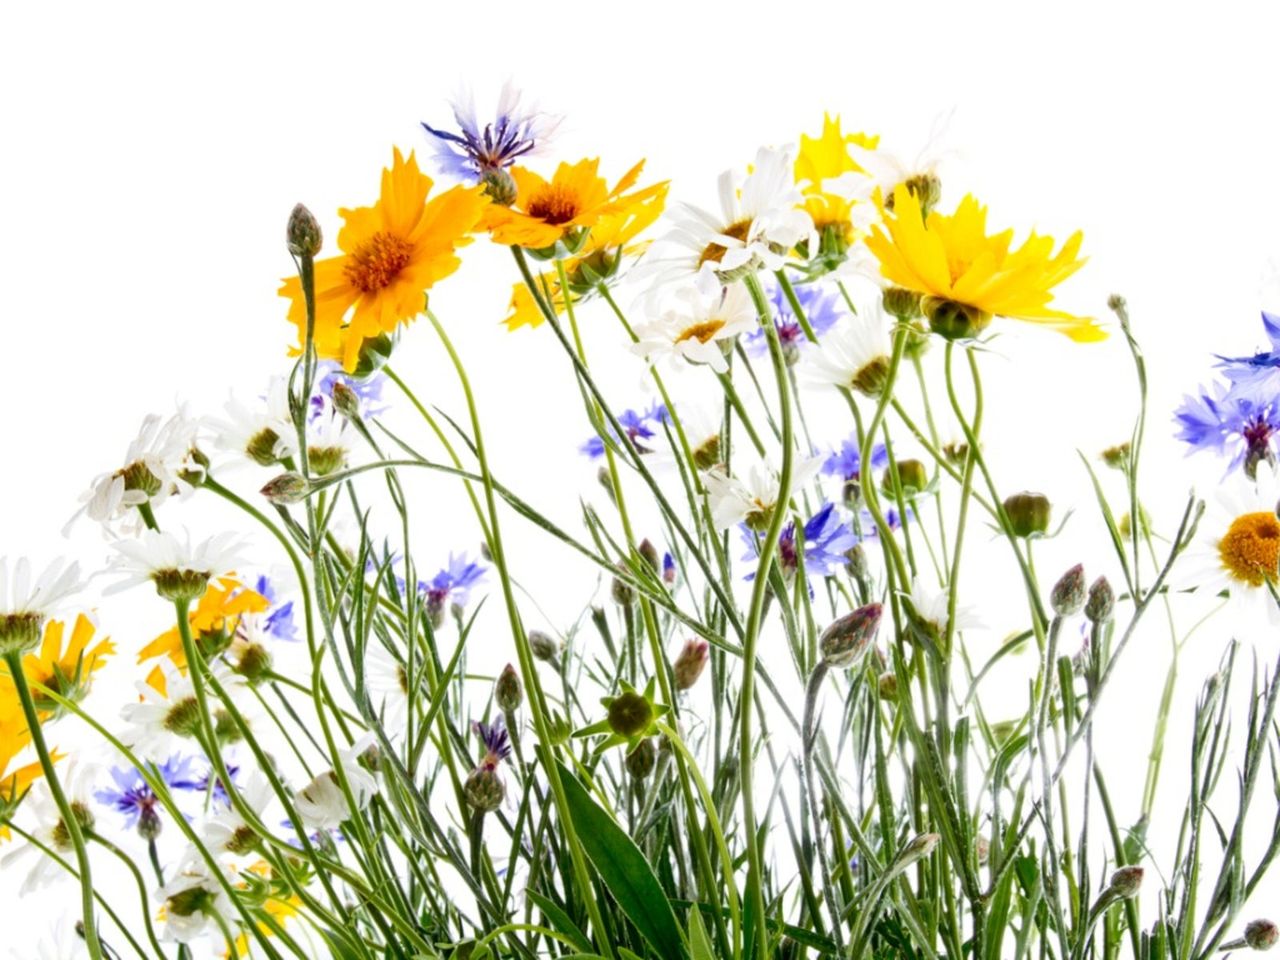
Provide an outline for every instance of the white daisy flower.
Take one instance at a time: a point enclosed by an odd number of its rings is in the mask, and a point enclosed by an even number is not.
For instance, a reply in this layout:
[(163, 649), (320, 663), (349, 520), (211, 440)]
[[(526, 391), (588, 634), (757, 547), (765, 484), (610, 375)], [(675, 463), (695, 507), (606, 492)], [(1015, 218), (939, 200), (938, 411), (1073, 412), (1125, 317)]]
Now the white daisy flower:
[[(768, 463), (756, 461), (733, 477), (719, 468), (706, 471), (702, 476), (707, 490), (707, 501), (716, 529), (727, 529), (740, 522), (745, 522), (751, 529), (764, 530), (777, 504), (780, 479), (776, 470)], [(821, 464), (822, 457), (799, 460), (793, 465), (791, 489), (796, 491), (815, 475)]]
[(157, 507), (173, 494), (185, 499), (194, 491), (193, 481), (202, 482), (205, 468), (193, 458), (198, 422), (187, 416), (185, 407), (180, 407), (177, 413), (164, 422), (155, 414), (146, 417), (139, 432), (127, 450), (122, 468), (99, 475), (81, 498), (83, 505), (64, 528), (64, 536), (78, 517), (85, 515), (102, 524), (108, 532), (114, 532), (117, 522), (126, 533), (139, 529), (144, 525), (134, 509), (144, 504)]
[[(949, 597), (947, 587), (933, 587), (918, 576), (912, 579), (910, 592), (906, 596), (917, 615), (940, 635), (947, 629)], [(981, 628), (984, 624), (971, 607), (957, 604), (955, 614), (955, 631), (973, 628)]]
[[(336, 829), (353, 815), (334, 771), (329, 770), (314, 779), (295, 796), (295, 807), (307, 825), (317, 829)], [(361, 765), (359, 758), (373, 743), (373, 737), (369, 735), (359, 740), (349, 749), (339, 753), (341, 767), (347, 779), (358, 812), (364, 809), (378, 792), (378, 784), (375, 776)]]
[(867, 174), (863, 186), (871, 193), (878, 189), (888, 203), (897, 185), (906, 184), (921, 198), (922, 206), (927, 210), (940, 198), (941, 184), (938, 169), (943, 162), (953, 156), (955, 152), (945, 147), (954, 110), (937, 115), (934, 121), (924, 146), (914, 157), (907, 158), (879, 148), (870, 149), (854, 144), (848, 146), (850, 156)]
[(215, 447), (263, 466), (276, 466), (286, 459), (295, 456), (297, 451), (297, 435), (290, 416), (287, 383), (283, 377), (273, 377), (269, 385), (267, 395), (252, 403), (244, 403), (232, 396), (224, 406), (227, 418), (209, 420)]
[[(26, 829), (39, 843), (58, 854), (65, 861), (74, 863), (73, 844), (47, 780), (41, 778), (34, 783), (22, 803), (21, 811), (34, 821)], [(93, 783), (99, 771), (97, 767), (71, 759), (60, 767), (58, 777), (63, 793), (82, 829), (92, 828), (94, 821), (92, 794)], [(27, 875), (18, 891), (20, 897), (60, 880), (71, 880), (72, 875), (34, 844), (24, 842), (0, 858), (0, 867), (7, 872), (11, 864), (30, 861)]]
[(408, 702), (408, 679), (405, 666), (379, 642), (372, 640), (367, 648), (364, 679), (374, 708), (381, 716), (385, 727), (390, 733), (403, 731), (407, 718)]
[[(217, 855), (234, 858), (259, 857), (259, 847), (262, 841), (257, 832), (240, 814), (233, 803), (218, 807), (206, 820), (203, 829), (203, 839), (207, 847)], [(268, 811), (276, 798), (270, 782), (260, 771), (255, 771), (244, 787), (237, 790), (246, 804), (264, 825), (269, 822)]]
[(1199, 528), (1198, 541), (1185, 555), (1179, 577), (1186, 585), (1211, 594), (1226, 592), (1230, 606), (1243, 615), (1280, 625), (1280, 608), (1272, 597), (1270, 588), (1280, 586), (1280, 518), (1276, 515), (1280, 500), (1280, 478), (1273, 467), (1264, 461), (1258, 465), (1255, 482), (1247, 481), (1241, 473), (1238, 482), (1221, 487), (1215, 499), (1209, 502)]
[(209, 579), (229, 574), (240, 561), (241, 542), (235, 533), (222, 533), (193, 545), (187, 532), (181, 537), (166, 531), (143, 530), (137, 539), (116, 541), (111, 546), (119, 553), (112, 566), (124, 578), (104, 590), (105, 594), (117, 593), (141, 583), (153, 582), (161, 596), (171, 600), (191, 600), (203, 595)]
[(9, 557), (0, 557), (0, 653), (25, 651), (39, 642), (44, 621), (64, 609), (71, 598), (84, 587), (78, 563), (60, 559), (53, 561), (35, 578), (29, 558), (20, 557), (11, 561)]
[(719, 373), (726, 372), (725, 346), (731, 346), (734, 338), (755, 328), (758, 322), (756, 310), (746, 289), (739, 283), (725, 288), (716, 287), (712, 293), (706, 294), (691, 286), (683, 289), (677, 294), (683, 305), (663, 314), (660, 319), (637, 327), (638, 342), (632, 345), (632, 351), (652, 362), (663, 354), (697, 364), (706, 364)]
[(307, 420), (307, 441), (308, 463), (313, 474), (324, 476), (338, 471), (345, 467), (354, 448), (355, 432), (345, 417), (340, 414), (332, 404), (327, 402)]
[(206, 861), (193, 848), (184, 857), (175, 875), (157, 891), (156, 896), (164, 905), (165, 938), (183, 943), (190, 943), (209, 931), (218, 932), (217, 918), (221, 918), (226, 925), (233, 927), (237, 919), (234, 906), (221, 881), (210, 869)]
[[(190, 675), (182, 673), (168, 658), (159, 661), (158, 666), (164, 677), (164, 694), (145, 681), (136, 682), (139, 701), (125, 704), (120, 714), (126, 725), (120, 736), (121, 740), (143, 758), (159, 764), (178, 753), (190, 751), (194, 737), (201, 729), (198, 702)], [(247, 688), (244, 678), (232, 673), (224, 664), (218, 663), (211, 666), (211, 673), (231, 699), (250, 727), (254, 725), (255, 699), (244, 694)], [(222, 703), (211, 695), (209, 705), (216, 721)]]
[(859, 304), (856, 315), (843, 318), (823, 337), (816, 350), (807, 350), (802, 371), (808, 382), (855, 390), (869, 397), (879, 396), (888, 373), (892, 351), (886, 318), (879, 301), (869, 299)]
[(780, 269), (789, 250), (814, 232), (811, 217), (799, 207), (803, 199), (794, 181), (795, 146), (789, 145), (781, 149), (761, 148), (757, 153), (753, 169), (738, 188), (736, 172), (727, 170), (718, 180), (720, 210), (716, 214), (688, 204), (675, 204), (667, 215), (675, 227), (663, 240), (660, 248), (647, 257), (636, 275), (650, 275), (659, 284), (695, 278), (700, 288), (707, 294), (749, 272), (761, 269)]

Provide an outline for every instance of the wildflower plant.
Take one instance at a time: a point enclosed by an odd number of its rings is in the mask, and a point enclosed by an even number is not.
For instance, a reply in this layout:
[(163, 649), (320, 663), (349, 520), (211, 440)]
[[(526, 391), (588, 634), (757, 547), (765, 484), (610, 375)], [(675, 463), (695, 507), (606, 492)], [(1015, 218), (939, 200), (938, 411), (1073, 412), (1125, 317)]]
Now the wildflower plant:
[[(1280, 620), (1279, 320), (1265, 313), (1266, 350), (1218, 359), (1219, 378), (1174, 412), (1171, 433), (1226, 465), (1212, 508), (1193, 494), (1174, 516), (1153, 516), (1152, 479), (1139, 469), (1150, 417), (1144, 360), (1123, 299), (1103, 323), (1066, 283), (1084, 264), (1082, 240), (988, 231), (986, 208), (970, 194), (955, 203), (933, 160), (906, 165), (828, 115), (819, 133), (735, 159), (701, 206), (694, 186), (647, 180), (643, 160), (613, 179), (613, 163), (554, 156), (554, 121), (507, 88), (491, 121), (464, 99), (451, 126), (421, 124), (442, 184), (396, 147), (374, 204), (319, 217), (298, 205), (284, 227), (281, 328), (297, 334), (271, 383), (245, 386), (213, 417), (148, 417), (120, 464), (94, 478), (77, 516), (109, 535), (108, 595), (133, 588), (163, 623), (157, 630), (117, 622), (110, 599), (96, 607), (76, 564), (0, 561), (0, 863), (80, 892), (76, 947), (91, 957), (583, 958), (587, 960), (1042, 957), (1207, 960), (1223, 949), (1269, 949), (1278, 930), (1251, 899), (1280, 846), (1275, 790), (1280, 666), (1272, 643), (1249, 655), (1214, 617), (1225, 606), (1265, 640)], [(509, 343), (539, 336), (553, 348), (594, 435), (542, 450), (538, 471), (584, 481), (579, 522), (567, 523), (494, 460), (467, 362), (428, 298), (485, 238), (510, 256)], [(1124, 442), (1080, 466), (1095, 502), (1057, 503), (994, 472), (982, 374), (992, 335), (1012, 357), (1037, 326), (1063, 334), (1061, 364), (1085, 366), (1093, 349), (1130, 354), (1140, 389), (1115, 392)], [(1174, 654), (1154, 717), (1141, 794), (1112, 790), (1096, 743), (1117, 690), (1116, 671), (1156, 629), (1168, 629)], [(1174, 710), (1178, 653), (1192, 632), (1221, 658), (1187, 714)], [(526, 583), (521, 539), (562, 581), (581, 613), (560, 619)], [(400, 344), (409, 337), (446, 359), (453, 383), (402, 376)], [(1189, 798), (1161, 792), (1166, 735), (1188, 741)], [(1095, 550), (1086, 563), (1050, 571), (1047, 544), (1067, 530)], [(468, 542), (441, 543), (437, 518), (450, 490), (473, 526)], [(585, 348), (587, 323), (637, 375), (615, 383)], [(196, 504), (218, 501), (242, 522), (233, 529), (195, 535)], [(95, 688), (107, 671), (134, 671), (125, 702), (107, 704)], [(1182, 822), (1174, 837), (1149, 832), (1165, 808)], [(59, 749), (72, 724), (96, 746)]]

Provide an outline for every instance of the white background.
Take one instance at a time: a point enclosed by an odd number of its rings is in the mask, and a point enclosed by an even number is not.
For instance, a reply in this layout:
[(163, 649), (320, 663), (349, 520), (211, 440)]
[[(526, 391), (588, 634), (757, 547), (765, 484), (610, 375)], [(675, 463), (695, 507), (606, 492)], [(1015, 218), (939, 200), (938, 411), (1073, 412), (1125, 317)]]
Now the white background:
[[(337, 206), (371, 203), (392, 144), (423, 150), (419, 120), (448, 123), (446, 98), (461, 81), (476, 85), (482, 113), (507, 75), (566, 120), (553, 159), (600, 155), (611, 177), (647, 156), (652, 178), (673, 178), (672, 196), (710, 205), (718, 171), (748, 164), (757, 146), (818, 131), (824, 109), (843, 116), (846, 129), (881, 133), (883, 146), (912, 156), (939, 114), (955, 108), (947, 143), (961, 154), (944, 169), (945, 208), (970, 190), (991, 205), (991, 223), (1063, 235), (1082, 227), (1090, 263), (1060, 294), (1064, 306), (1104, 316), (1107, 293), (1124, 292), (1152, 369), (1146, 497), (1159, 529), (1169, 532), (1190, 486), (1210, 492), (1222, 475), (1217, 461), (1183, 460), (1168, 419), (1181, 394), (1209, 376), (1210, 352), (1244, 353), (1260, 345), (1260, 286), (1280, 248), (1274, 42), (1280, 22), (1275, 8), (1224, 3), (1156, 13), (1149, 5), (686, 4), (220, 4), (202, 11), (185, 5), (7, 4), (0, 15), (0, 275), (3, 279), (3, 377), (0, 381), (0, 552), (46, 557), (69, 550), (96, 564), (107, 552), (96, 532), (82, 527), (68, 544), (58, 533), (92, 475), (116, 466), (142, 415), (185, 398), (198, 412), (215, 414), (231, 388), (249, 397), (284, 366), (292, 332), (274, 288), (292, 267), (281, 240), (289, 208), (305, 200), (334, 238)], [(594, 497), (593, 469), (572, 453), (588, 430), (558, 350), (545, 330), (508, 334), (499, 327), (514, 275), (505, 252), (477, 242), (431, 301), (470, 364), (500, 474), (568, 525), (580, 493)], [(1079, 348), (1052, 334), (1018, 329), (988, 361), (991, 453), (1005, 489), (1037, 488), (1089, 514), (1075, 449), (1091, 453), (1127, 437), (1134, 389), (1122, 341)], [(1159, 638), (1137, 650), (1110, 712), (1113, 781), (1141, 770), (1167, 647)], [(545, 541), (515, 533), (517, 570), (562, 629), (593, 587), (544, 560)], [(419, 514), (422, 563), (475, 543), (453, 490), (437, 483)], [(458, 396), (427, 325), (408, 335), (395, 363), (429, 400), (459, 413)], [(641, 368), (620, 353), (617, 327), (599, 312), (586, 314), (589, 347), (609, 370), (617, 407), (641, 402)], [(102, 608), (103, 627), (129, 652), (165, 627), (165, 612), (141, 598)], [(1105, 545), (1082, 519), (1083, 535), (1046, 547), (1038, 559), (1046, 572), (1085, 558), (1091, 572), (1114, 573)], [(1175, 725), (1231, 632), (1221, 620), (1188, 651)], [(55, 916), (64, 892), (21, 903), (0, 895), (0, 918)], [(197, 503), (181, 516), (197, 533), (210, 534), (228, 515)], [(1182, 756), (1171, 743), (1164, 804), (1178, 813)], [(1113, 787), (1124, 823), (1133, 818), (1140, 782)], [(1272, 660), (1276, 637), (1244, 623), (1240, 635)], [(991, 626), (1005, 628), (999, 606), (981, 611)], [(247, 473), (236, 483), (250, 491), (266, 477)], [(1247, 916), (1273, 909), (1262, 897)], [(993, 587), (975, 571), (975, 591)]]

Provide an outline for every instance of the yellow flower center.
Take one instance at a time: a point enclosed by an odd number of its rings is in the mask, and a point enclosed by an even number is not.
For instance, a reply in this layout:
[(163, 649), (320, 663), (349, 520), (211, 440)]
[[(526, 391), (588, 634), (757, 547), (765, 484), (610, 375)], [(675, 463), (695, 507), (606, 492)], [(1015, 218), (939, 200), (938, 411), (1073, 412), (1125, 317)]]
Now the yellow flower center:
[(560, 225), (572, 221), (579, 214), (579, 200), (575, 193), (565, 186), (552, 183), (540, 189), (531, 199), (528, 206), (528, 215), (551, 225)]
[(679, 343), (694, 339), (705, 344), (726, 324), (723, 320), (709, 320), (691, 326), (683, 330), (676, 338), (674, 342)]
[(1243, 515), (1236, 518), (1217, 545), (1222, 565), (1232, 578), (1253, 587), (1261, 587), (1266, 581), (1275, 582), (1280, 564), (1280, 520), (1274, 513), (1262, 511)]
[(377, 232), (349, 255), (343, 269), (347, 280), (362, 293), (375, 293), (391, 285), (411, 259), (413, 250), (412, 244), (400, 238), (384, 232)]
[[(698, 261), (698, 268), (708, 262), (720, 263), (727, 249), (722, 245), (713, 242), (707, 246), (701, 254)], [(744, 242), (747, 238), (752, 223), (748, 220), (742, 220), (729, 225), (719, 232), (725, 235)]]

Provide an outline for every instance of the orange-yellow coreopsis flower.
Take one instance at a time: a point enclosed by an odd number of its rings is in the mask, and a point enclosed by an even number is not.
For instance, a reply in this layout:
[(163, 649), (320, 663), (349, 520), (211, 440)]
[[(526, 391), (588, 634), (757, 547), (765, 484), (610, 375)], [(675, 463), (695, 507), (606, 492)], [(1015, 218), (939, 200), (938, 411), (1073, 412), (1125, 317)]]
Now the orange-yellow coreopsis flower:
[[(196, 609), (190, 612), (189, 619), (192, 634), (198, 643), (202, 635), (227, 630), (227, 622), (248, 613), (261, 613), (268, 609), (269, 601), (259, 593), (242, 585), (234, 577), (225, 577), (211, 582), (199, 600)], [(176, 625), (142, 648), (138, 655), (138, 664), (158, 657), (166, 657), (181, 671), (186, 672), (187, 662), (179, 631)], [(165, 693), (164, 671), (157, 665), (148, 676), (147, 681), (157, 692)]]

